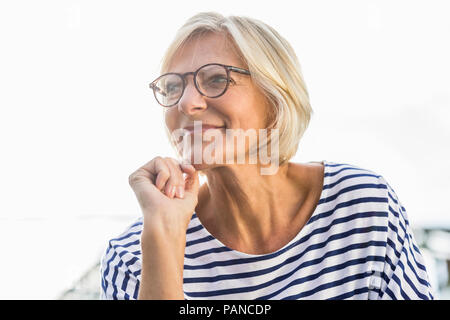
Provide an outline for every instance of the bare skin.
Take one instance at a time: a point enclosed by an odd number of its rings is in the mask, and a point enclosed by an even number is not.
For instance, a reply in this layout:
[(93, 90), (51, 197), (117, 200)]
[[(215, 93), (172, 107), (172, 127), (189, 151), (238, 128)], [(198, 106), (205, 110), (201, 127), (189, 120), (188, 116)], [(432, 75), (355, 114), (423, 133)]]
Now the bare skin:
[(233, 197), (234, 191), (230, 186), (234, 185), (230, 181), (231, 172), (223, 175), (218, 174), (213, 170), (207, 173), (208, 181), (201, 187), (199, 195), (199, 203), (196, 209), (197, 216), (210, 233), (228, 247), (241, 252), (252, 254), (261, 254), (273, 252), (282, 247), (295, 237), (311, 216), (320, 198), (323, 182), (323, 165), (319, 163), (301, 164), (289, 163), (279, 168), (278, 174), (271, 176), (262, 176), (249, 170), (245, 171), (240, 168), (232, 172), (237, 176), (237, 180), (243, 182), (240, 192), (244, 193), (248, 199), (245, 204)]
[[(262, 254), (274, 251), (284, 246), (302, 229), (317, 205), (323, 186), (323, 163), (294, 164), (286, 162), (274, 175), (261, 175), (258, 165), (243, 164), (181, 165), (174, 159), (157, 157), (130, 175), (130, 183), (141, 206), (144, 218), (144, 227), (141, 235), (142, 257), (142, 270), (139, 299), (183, 299), (183, 268), (186, 230), (194, 210), (209, 232), (228, 247), (248, 254)], [(231, 128), (253, 129), (265, 128), (270, 108), (264, 96), (252, 82), (250, 77), (242, 75), (233, 75), (233, 84), (223, 96), (213, 99), (202, 96), (196, 91), (190, 76), (185, 92), (178, 104), (166, 111), (166, 125), (170, 131), (190, 125), (197, 119), (204, 123)], [(206, 63), (219, 63), (246, 68), (223, 35), (208, 34), (192, 40), (173, 59), (170, 71), (183, 73), (193, 71)], [(207, 176), (207, 183), (199, 187), (198, 174), (199, 169)]]

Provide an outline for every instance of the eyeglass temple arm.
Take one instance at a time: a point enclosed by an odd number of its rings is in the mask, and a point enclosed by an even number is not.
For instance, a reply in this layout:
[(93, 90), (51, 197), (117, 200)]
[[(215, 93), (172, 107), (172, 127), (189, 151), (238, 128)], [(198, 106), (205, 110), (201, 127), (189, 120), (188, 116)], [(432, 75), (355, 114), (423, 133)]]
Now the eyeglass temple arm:
[(161, 95), (166, 96), (166, 94), (158, 87), (153, 83), (150, 83), (149, 86), (151, 89), (158, 91)]
[(238, 72), (239, 73), (243, 74), (250, 75), (250, 72), (247, 70), (236, 67), (230, 66), (228, 67), (230, 71)]

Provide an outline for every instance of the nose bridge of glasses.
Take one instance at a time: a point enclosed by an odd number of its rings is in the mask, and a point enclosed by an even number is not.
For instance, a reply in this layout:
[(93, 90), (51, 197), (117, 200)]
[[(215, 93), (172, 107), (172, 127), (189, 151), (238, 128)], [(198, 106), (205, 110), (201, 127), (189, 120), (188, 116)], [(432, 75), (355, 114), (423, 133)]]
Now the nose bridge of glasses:
[(188, 82), (187, 77), (190, 75), (194, 76), (193, 77), (193, 81), (194, 81), (196, 73), (197, 72), (185, 72), (187, 73), (180, 74), (180, 75), (183, 80), (185, 86), (187, 86), (187, 80)]
[(190, 75), (192, 75), (192, 80), (193, 90), (202, 96), (204, 96), (206, 95), (203, 91), (201, 87), (201, 84), (196, 81), (198, 81), (197, 77), (199, 73), (199, 71), (203, 68), (199, 68), (197, 71), (193, 72), (188, 72), (181, 74), (179, 74), (183, 80), (184, 87), (182, 95), (183, 97), (185, 94), (185, 92), (188, 86), (188, 82), (187, 77)]
[(188, 81), (187, 77), (190, 75), (192, 75), (192, 89), (190, 90), (194, 90), (194, 92), (201, 95), (202, 96), (204, 95), (199, 89), (196, 83), (195, 83), (197, 72), (198, 71), (194, 72), (188, 72), (181, 74), (179, 74), (182, 79), (184, 84), (182, 93), (180, 94), (180, 98), (178, 99), (183, 99), (183, 98), (186, 94), (186, 90), (188, 86)]

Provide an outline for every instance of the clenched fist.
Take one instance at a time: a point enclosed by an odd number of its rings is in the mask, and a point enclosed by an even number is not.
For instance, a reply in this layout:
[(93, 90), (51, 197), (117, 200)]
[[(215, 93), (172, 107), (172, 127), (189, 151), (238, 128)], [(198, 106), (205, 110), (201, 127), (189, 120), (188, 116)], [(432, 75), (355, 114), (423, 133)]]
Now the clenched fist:
[(129, 176), (129, 183), (136, 195), (144, 216), (144, 221), (156, 220), (166, 225), (171, 225), (187, 227), (197, 204), (198, 200), (199, 181), (198, 174), (192, 165), (180, 164), (176, 159), (170, 158), (156, 157), (150, 161)]

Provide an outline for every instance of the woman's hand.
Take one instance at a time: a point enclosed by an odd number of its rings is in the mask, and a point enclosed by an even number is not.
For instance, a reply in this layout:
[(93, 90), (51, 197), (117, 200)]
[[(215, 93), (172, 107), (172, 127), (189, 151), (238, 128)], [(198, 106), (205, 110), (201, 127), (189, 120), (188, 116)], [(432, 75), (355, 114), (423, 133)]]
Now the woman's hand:
[(144, 222), (150, 220), (153, 222), (160, 222), (166, 227), (184, 227), (185, 232), (198, 201), (198, 195), (199, 185), (198, 174), (192, 165), (181, 164), (175, 159), (169, 158), (156, 157), (150, 161), (129, 176), (129, 183), (136, 195), (144, 216)]
[(144, 219), (143, 229), (141, 235), (142, 263), (141, 280), (138, 299), (183, 299), (183, 271), (186, 231), (189, 223), (198, 201), (199, 182), (197, 172), (193, 166), (180, 164), (175, 159), (156, 157), (129, 176), (129, 183), (135, 193), (143, 213)]

